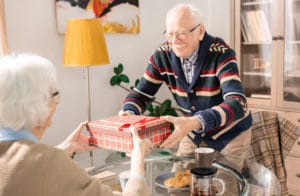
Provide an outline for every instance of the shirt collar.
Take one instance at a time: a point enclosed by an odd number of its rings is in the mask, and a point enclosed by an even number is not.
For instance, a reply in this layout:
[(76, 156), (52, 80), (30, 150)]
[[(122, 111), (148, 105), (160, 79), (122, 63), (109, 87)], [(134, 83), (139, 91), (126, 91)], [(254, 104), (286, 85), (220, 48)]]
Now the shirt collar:
[(193, 51), (192, 55), (187, 58), (179, 58), (181, 59), (181, 63), (183, 63), (184, 60), (187, 60), (193, 64), (195, 64), (196, 61), (198, 57), (199, 45), (201, 44), (198, 44), (197, 48)]
[(32, 132), (29, 131), (24, 129), (22, 130), (15, 131), (7, 128), (0, 128), (0, 142), (6, 141), (23, 140), (21, 139), (30, 140), (36, 143), (39, 143), (39, 141), (36, 136), (33, 135)]

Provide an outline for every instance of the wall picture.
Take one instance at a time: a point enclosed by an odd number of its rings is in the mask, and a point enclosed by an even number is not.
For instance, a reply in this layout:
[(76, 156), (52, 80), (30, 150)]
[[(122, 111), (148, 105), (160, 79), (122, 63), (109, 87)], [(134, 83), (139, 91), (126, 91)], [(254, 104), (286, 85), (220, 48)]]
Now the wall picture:
[(139, 7), (139, 0), (56, 0), (56, 10), (57, 24), (58, 32), (64, 34), (65, 32), (66, 24), (68, 19), (77, 18), (99, 18), (106, 33), (131, 33), (135, 34), (140, 32)]

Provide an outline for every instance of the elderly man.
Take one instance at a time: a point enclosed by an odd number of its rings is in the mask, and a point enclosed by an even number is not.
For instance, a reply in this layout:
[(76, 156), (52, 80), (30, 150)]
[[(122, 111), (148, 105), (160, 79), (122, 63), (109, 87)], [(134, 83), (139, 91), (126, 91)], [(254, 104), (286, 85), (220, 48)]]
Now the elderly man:
[[(184, 115), (180, 117), (173, 117), (169, 116), (161, 117), (174, 124), (175, 129), (168, 139), (165, 140), (161, 147), (172, 147), (180, 142), (179, 149), (176, 155), (183, 156), (188, 156), (194, 153), (195, 148), (201, 146), (208, 146), (222, 152), (237, 155), (241, 157), (245, 157), (251, 138), (251, 115), (247, 108), (246, 98), (244, 94), (239, 74), (235, 53), (221, 38), (215, 37), (207, 33), (199, 10), (191, 4), (179, 4), (169, 10), (166, 17), (166, 29), (165, 33), (167, 41), (158, 48), (149, 59), (149, 63), (141, 80), (134, 90), (128, 95), (124, 102), (120, 115), (126, 115), (131, 114), (140, 115), (145, 109), (146, 104), (150, 102), (162, 84), (166, 84)], [(236, 163), (242, 166), (242, 163)]]

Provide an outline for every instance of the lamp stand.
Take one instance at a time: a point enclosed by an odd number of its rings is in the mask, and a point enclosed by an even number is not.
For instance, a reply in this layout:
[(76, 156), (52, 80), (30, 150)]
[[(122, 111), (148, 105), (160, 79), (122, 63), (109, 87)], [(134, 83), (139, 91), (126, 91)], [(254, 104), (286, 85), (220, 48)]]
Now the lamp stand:
[[(86, 72), (87, 88), (87, 106), (88, 122), (92, 121), (91, 120), (91, 105), (90, 90), (90, 83), (89, 70), (89, 66), (86, 66)], [(94, 167), (94, 162), (93, 151), (91, 151), (89, 152), (90, 156), (90, 161), (91, 167)]]

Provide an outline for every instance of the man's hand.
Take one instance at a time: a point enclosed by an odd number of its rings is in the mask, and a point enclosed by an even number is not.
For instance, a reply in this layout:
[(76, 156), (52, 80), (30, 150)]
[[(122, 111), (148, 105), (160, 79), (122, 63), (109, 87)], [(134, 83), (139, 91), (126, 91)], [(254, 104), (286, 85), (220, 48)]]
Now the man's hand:
[(88, 141), (88, 137), (82, 134), (82, 130), (86, 127), (87, 122), (83, 122), (78, 125), (78, 126), (61, 144), (57, 145), (57, 148), (59, 148), (65, 151), (70, 155), (74, 152), (86, 151), (90, 151), (96, 149), (96, 148), (89, 145)]
[(166, 116), (162, 116), (161, 119), (163, 119), (173, 124), (174, 126), (174, 130), (172, 134), (159, 146), (161, 147), (165, 147), (167, 148), (175, 146), (178, 143), (192, 130), (201, 128), (201, 125), (197, 117), (191, 116), (193, 117), (180, 117)]
[(134, 113), (133, 112), (120, 110), (118, 113), (118, 116), (123, 116), (134, 115)]

